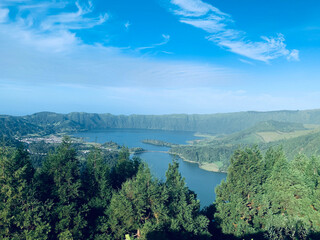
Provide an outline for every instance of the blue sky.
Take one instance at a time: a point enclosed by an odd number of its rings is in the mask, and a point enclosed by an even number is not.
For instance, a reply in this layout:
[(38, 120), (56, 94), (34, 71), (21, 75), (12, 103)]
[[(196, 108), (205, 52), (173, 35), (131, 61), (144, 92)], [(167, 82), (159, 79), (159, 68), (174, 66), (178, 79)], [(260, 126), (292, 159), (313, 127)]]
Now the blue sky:
[(22, 115), (42, 111), (52, 111), (64, 113), (76, 111), (122, 114), (211, 113), (255, 110), (259, 111), (308, 109), (319, 108), (320, 98), (320, 14), (320, 2), (315, 0), (141, 0), (134, 1), (128, 0), (81, 0), (77, 1), (65, 0), (48, 1), (24, 0), (0, 0), (0, 114)]

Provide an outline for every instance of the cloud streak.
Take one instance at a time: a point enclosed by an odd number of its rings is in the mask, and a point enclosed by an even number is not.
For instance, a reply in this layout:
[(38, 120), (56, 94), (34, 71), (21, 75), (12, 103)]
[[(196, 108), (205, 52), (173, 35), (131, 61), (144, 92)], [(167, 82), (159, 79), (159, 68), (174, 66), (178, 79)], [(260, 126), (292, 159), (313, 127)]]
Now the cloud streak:
[(171, 0), (171, 10), (175, 15), (179, 16), (179, 21), (183, 23), (188, 24), (201, 29), (210, 34), (207, 38), (208, 40), (229, 51), (254, 60), (262, 61), (267, 63), (274, 59), (281, 57), (285, 57), (290, 61), (299, 61), (299, 51), (295, 49), (293, 50), (288, 50), (286, 45), (284, 36), (280, 33), (273, 37), (268, 37), (262, 36), (260, 41), (256, 42), (248, 40), (245, 32), (230, 28), (230, 25), (233, 21), (230, 15), (222, 12), (220, 10), (213, 6), (200, 0)]
[(5, 8), (1, 8), (3, 9), (0, 9), (0, 23), (6, 22), (8, 19), (9, 9)]
[(148, 49), (152, 49), (166, 44), (170, 41), (170, 35), (162, 34), (163, 41), (159, 43), (151, 44), (153, 45), (143, 47), (139, 47), (134, 50), (139, 51), (140, 51)]
[(75, 4), (77, 8), (77, 12), (62, 13), (55, 15), (48, 16), (41, 24), (41, 28), (44, 30), (54, 30), (58, 29), (59, 30), (63, 29), (70, 30), (81, 29), (92, 28), (96, 26), (104, 23), (108, 18), (108, 14), (104, 14), (91, 18), (85, 16), (88, 14), (93, 12), (93, 6), (90, 0), (87, 5), (82, 5), (77, 1)]
[[(107, 14), (93, 15), (93, 5), (90, 1), (84, 5), (77, 2), (68, 10), (64, 10), (66, 5), (70, 6), (70, 2), (63, 1), (57, 2), (45, 2), (38, 3), (32, 0), (20, 3), (6, 0), (6, 6), (2, 4), (2, 9), (16, 7), (16, 14), (8, 22), (0, 23), (0, 70), (1, 74), (0, 82), (10, 82), (14, 85), (28, 82), (34, 84), (43, 84), (60, 83), (99, 86), (146, 86), (151, 88), (162, 87), (169, 87), (176, 88), (180, 86), (207, 86), (219, 82), (228, 81), (234, 77), (237, 73), (231, 73), (230, 69), (184, 61), (171, 61), (150, 59), (145, 55), (135, 54), (145, 50), (157, 48), (167, 44), (170, 40), (170, 35), (162, 34), (162, 41), (148, 46), (139, 48), (135, 51), (107, 46), (98, 43), (88, 44), (82, 41), (75, 30), (89, 28), (104, 24), (107, 19)], [(171, 52), (162, 51), (166, 54), (171, 54)]]
[[(77, 9), (76, 11), (62, 12), (60, 11), (67, 6), (73, 5), (67, 1), (53, 2), (45, 1), (39, 4), (38, 2), (31, 0), (27, 1), (11, 0), (5, 0), (1, 3), (0, 14), (0, 31), (16, 39), (22, 44), (23, 44), (35, 47), (40, 50), (60, 52), (67, 51), (81, 44), (82, 40), (76, 35), (75, 30), (88, 29), (102, 24), (106, 22), (108, 18), (108, 14), (105, 13), (98, 16), (91, 16), (93, 11), (93, 5), (91, 1), (88, 1), (87, 4), (81, 4), (77, 0), (74, 5)], [(8, 19), (9, 10), (14, 9), (15, 8), (12, 19)], [(52, 14), (54, 11), (60, 13)]]

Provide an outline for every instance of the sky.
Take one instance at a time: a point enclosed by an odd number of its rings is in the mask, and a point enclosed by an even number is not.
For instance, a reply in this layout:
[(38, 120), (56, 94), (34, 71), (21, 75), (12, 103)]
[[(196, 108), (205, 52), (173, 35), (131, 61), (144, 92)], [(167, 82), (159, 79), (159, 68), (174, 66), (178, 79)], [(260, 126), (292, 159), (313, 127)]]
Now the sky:
[(21, 0), (0, 0), (0, 114), (25, 115), (43, 111), (50, 111), (62, 113), (75, 112), (84, 112), (126, 114), (216, 113), (246, 111), (300, 110), (320, 108), (320, 1), (316, 0), (138, 0), (55, 0), (51, 1)]

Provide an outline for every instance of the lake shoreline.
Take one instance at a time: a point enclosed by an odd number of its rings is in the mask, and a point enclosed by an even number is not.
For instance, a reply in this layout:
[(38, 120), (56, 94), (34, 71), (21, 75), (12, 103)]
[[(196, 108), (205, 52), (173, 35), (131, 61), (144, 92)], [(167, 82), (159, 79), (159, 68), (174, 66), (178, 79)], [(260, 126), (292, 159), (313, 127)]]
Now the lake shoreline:
[(190, 160), (186, 158), (180, 154), (172, 152), (168, 152), (169, 154), (178, 156), (180, 158), (184, 161), (192, 163), (196, 163), (200, 169), (202, 169), (206, 171), (212, 172), (223, 173), (228, 173), (224, 171), (220, 171), (218, 167), (215, 163), (210, 163), (204, 162), (206, 163), (201, 163), (193, 161)]
[[(106, 148), (112, 147), (115, 142), (120, 146), (127, 146), (129, 149), (134, 148), (143, 148), (145, 151), (140, 152), (136, 155), (141, 157), (148, 165), (152, 174), (159, 179), (165, 179), (169, 164), (172, 163), (172, 157), (169, 153), (170, 148), (157, 146), (146, 144), (140, 141), (147, 139), (157, 139), (166, 142), (180, 144), (184, 144), (189, 140), (196, 140), (194, 133), (188, 132), (162, 131), (129, 129), (111, 129), (107, 131), (89, 131), (76, 133), (72, 136), (82, 138), (87, 142), (95, 142), (102, 144), (109, 142), (109, 145), (105, 145)], [(201, 208), (210, 205), (215, 199), (215, 193), (211, 191), (222, 182), (222, 180), (226, 178), (226, 173), (218, 172), (218, 168), (208, 169), (207, 167), (205, 170), (203, 165), (189, 163), (188, 159), (177, 156), (179, 163), (179, 170), (189, 188), (193, 190), (197, 194)]]

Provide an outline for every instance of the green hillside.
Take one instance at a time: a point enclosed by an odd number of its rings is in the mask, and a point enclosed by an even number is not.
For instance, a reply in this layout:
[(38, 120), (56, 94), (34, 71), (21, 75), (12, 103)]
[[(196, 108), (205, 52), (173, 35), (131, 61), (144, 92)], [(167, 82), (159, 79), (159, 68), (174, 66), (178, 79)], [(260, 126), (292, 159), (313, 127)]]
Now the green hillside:
[[(258, 145), (264, 151), (270, 147), (278, 146), (282, 146), (285, 152), (290, 160), (300, 152), (309, 156), (320, 151), (320, 145), (318, 144), (320, 139), (320, 130), (315, 126), (311, 129), (305, 127), (302, 123), (280, 122), (272, 120), (270, 121), (261, 122), (250, 128), (239, 132), (225, 135), (219, 135), (208, 137), (201, 141), (196, 141), (190, 145), (181, 145), (172, 147), (170, 151), (174, 154), (177, 154), (187, 160), (197, 162), (202, 166), (206, 163), (215, 163), (217, 168), (221, 171), (226, 171), (230, 163), (230, 158), (234, 151), (240, 147)], [(267, 142), (263, 136), (263, 134), (270, 134)]]
[(17, 137), (32, 133), (43, 133), (44, 129), (40, 126), (36, 124), (30, 123), (31, 122), (20, 117), (16, 117), (4, 115), (0, 115), (0, 136), (15, 137)]
[(215, 168), (225, 171), (228, 167), (231, 154), (240, 146), (248, 146), (258, 144), (263, 150), (275, 144), (282, 145), (289, 158), (298, 153), (318, 153), (317, 141), (320, 122), (320, 110), (306, 110), (304, 111), (243, 112), (234, 113), (214, 114), (196, 114), (192, 115), (182, 114), (160, 115), (118, 115), (106, 114), (84, 113), (77, 112), (66, 114), (61, 114), (49, 112), (42, 112), (20, 117), (4, 116), (0, 116), (0, 136), (6, 136), (12, 138), (31, 134), (44, 135), (62, 133), (67, 133), (97, 129), (118, 128), (153, 129), (169, 130), (190, 131), (207, 134), (206, 140), (196, 141), (190, 145), (186, 145), (172, 146), (171, 152), (180, 156), (187, 160), (198, 162), (203, 165), (205, 163), (216, 163)]
[(265, 150), (270, 147), (281, 146), (289, 159), (293, 159), (296, 155), (301, 154), (308, 155), (306, 156), (319, 155), (320, 153), (320, 131), (316, 131), (312, 133), (311, 133), (301, 136), (289, 139), (271, 142), (271, 143), (261, 145), (262, 149)]
[(216, 114), (195, 114), (191, 115), (183, 114), (159, 115), (116, 115), (106, 114), (78, 113), (61, 114), (46, 112), (38, 113), (22, 117), (21, 118), (35, 125), (53, 129), (55, 131), (72, 131), (96, 129), (115, 128), (159, 129), (166, 130), (173, 130), (190, 131), (215, 134), (228, 134), (237, 132), (251, 127), (260, 122), (265, 122), (271, 120), (279, 122), (289, 122), (299, 124), (320, 124), (320, 110), (306, 110), (304, 111), (284, 111), (262, 112), (244, 112)]
[[(49, 112), (43, 112), (21, 117), (3, 116), (0, 117), (0, 134), (23, 135), (33, 133), (48, 133), (63, 132), (82, 131), (94, 129), (119, 128), (154, 129), (171, 130), (190, 131), (213, 134), (228, 134), (235, 133), (255, 126), (256, 128), (255, 132), (259, 132), (259, 128), (263, 128), (266, 131), (273, 131), (277, 129), (282, 132), (287, 132), (292, 129), (303, 128), (302, 124), (320, 124), (320, 110), (307, 110), (303, 111), (285, 111), (263, 112), (246, 112), (215, 114), (195, 114), (191, 115), (183, 114), (159, 115), (117, 115), (105, 114), (83, 113), (76, 112), (67, 114), (61, 114)], [(259, 122), (264, 122), (265, 126), (260, 125), (254, 126)], [(291, 121), (290, 125), (286, 124)], [(277, 126), (274, 125), (277, 121)]]

